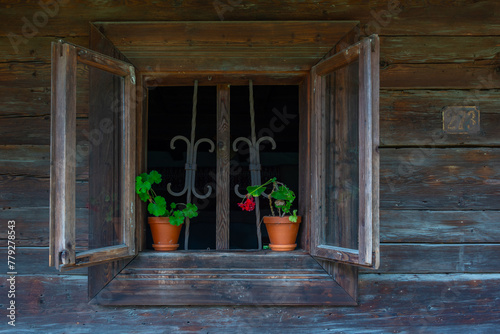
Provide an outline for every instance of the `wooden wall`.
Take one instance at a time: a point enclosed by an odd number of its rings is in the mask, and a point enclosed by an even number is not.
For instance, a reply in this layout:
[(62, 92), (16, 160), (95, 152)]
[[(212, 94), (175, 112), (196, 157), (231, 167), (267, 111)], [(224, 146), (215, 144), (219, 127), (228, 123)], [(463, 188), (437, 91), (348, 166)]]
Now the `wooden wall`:
[[(407, 332), (494, 332), (500, 324), (500, 227), (500, 3), (495, 0), (386, 0), (297, 1), (293, 0), (235, 1), (170, 0), (166, 1), (62, 1), (51, 0), (33, 1), (0, 1), (0, 198), (1, 308), (6, 309), (6, 246), (7, 220), (16, 220), (18, 328), (58, 332), (63, 328), (85, 333), (106, 326), (107, 332), (137, 331), (158, 329), (164, 332), (248, 332), (250, 327), (261, 332), (299, 331), (304, 332), (332, 331)], [(86, 271), (81, 270), (61, 275), (48, 266), (50, 82), (50, 41), (61, 38), (84, 46), (88, 45), (89, 21), (221, 20), (215, 6), (222, 6), (224, 20), (360, 20), (363, 32), (378, 32), (381, 37), (381, 267), (377, 272), (363, 271), (360, 277), (360, 306), (353, 308), (275, 308), (271, 307), (235, 308), (105, 308), (86, 304)], [(448, 105), (476, 105), (481, 111), (481, 132), (476, 135), (444, 135), (441, 110)], [(87, 213), (83, 202), (78, 211), (79, 220)], [(1, 323), (0, 332), (11, 329)], [(11, 43), (12, 39), (19, 43), (16, 50)], [(80, 173), (85, 180), (84, 165)]]

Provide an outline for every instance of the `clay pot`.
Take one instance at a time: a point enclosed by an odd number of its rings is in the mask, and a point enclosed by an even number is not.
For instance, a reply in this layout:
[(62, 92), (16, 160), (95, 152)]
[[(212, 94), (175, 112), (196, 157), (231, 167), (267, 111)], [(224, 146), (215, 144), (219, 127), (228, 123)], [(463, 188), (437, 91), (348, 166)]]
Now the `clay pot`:
[(296, 240), (298, 232), (300, 221), (301, 223), (301, 216), (297, 216), (297, 223), (290, 222), (288, 216), (283, 217), (265, 216), (264, 221), (271, 242), (269, 246), (272, 250), (277, 251), (290, 251), (295, 249), (297, 245)]
[(150, 226), (152, 234), (153, 240), (153, 248), (157, 251), (171, 251), (176, 250), (179, 246), (178, 241), (182, 225), (176, 226), (170, 224), (168, 217), (148, 217), (148, 222)]

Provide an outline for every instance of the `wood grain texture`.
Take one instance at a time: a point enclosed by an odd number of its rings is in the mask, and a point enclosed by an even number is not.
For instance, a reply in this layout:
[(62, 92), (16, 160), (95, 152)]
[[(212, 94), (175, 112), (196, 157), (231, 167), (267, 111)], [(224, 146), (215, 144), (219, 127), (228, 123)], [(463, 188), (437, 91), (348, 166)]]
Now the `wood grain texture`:
[[(88, 22), (103, 21), (150, 21), (152, 16), (158, 21), (228, 21), (235, 20), (239, 21), (262, 20), (339, 20), (359, 20), (363, 23), (362, 32), (366, 34), (378, 33), (382, 35), (464, 35), (489, 36), (498, 34), (500, 30), (500, 22), (495, 14), (498, 10), (498, 3), (490, 0), (475, 1), (471, 0), (460, 0), (452, 2), (430, 0), (426, 1), (403, 0), (390, 4), (384, 0), (367, 1), (363, 0), (347, 0), (337, 1), (334, 6), (327, 2), (300, 2), (293, 0), (282, 1), (278, 7), (272, 0), (260, 1), (256, 3), (220, 3), (218, 12), (214, 3), (197, 0), (184, 1), (180, 3), (173, 1), (156, 2), (152, 0), (141, 2), (131, 2), (115, 4), (89, 3), (81, 0), (64, 3), (48, 19), (48, 23), (39, 29), (35, 27), (37, 36), (59, 36), (61, 31), (66, 31), (69, 36), (88, 36)], [(2, 37), (12, 32), (22, 37), (24, 22), (21, 17), (26, 16), (28, 21), (33, 22), (33, 15), (43, 10), (36, 2), (20, 3), (16, 1), (10, 1), (2, 4), (4, 19), (0, 21), (0, 29)], [(32, 30), (28, 28), (26, 32), (32, 34)]]
[(216, 209), (216, 247), (218, 250), (229, 249), (230, 239), (230, 210), (229, 206), (230, 190), (230, 137), (230, 85), (217, 85), (217, 142), (216, 146), (217, 162)]
[(49, 258), (50, 265), (60, 269), (62, 265), (75, 262), (75, 225), (76, 193), (77, 189), (76, 182), (76, 87), (77, 80), (76, 69), (76, 54), (74, 48), (58, 43), (52, 43), (51, 92), (51, 128), (50, 137), (51, 153), (50, 180), (50, 192), (49, 203), (50, 207), (49, 234), (50, 238), (49, 245), (50, 249)]
[(432, 210), (497, 210), (499, 206), (498, 196), (499, 160), (499, 152), (497, 148), (455, 148), (451, 149), (439, 148), (408, 148), (406, 149), (381, 149), (381, 168), (380, 172), (381, 194), (381, 209), (409, 209)]
[(299, 252), (248, 251), (215, 253), (211, 252), (190, 252), (162, 253), (154, 252), (142, 253), (95, 297), (92, 302), (105, 305), (284, 305), (355, 305), (354, 301), (308, 253)]
[[(2, 185), (2, 193), (0, 196), (0, 207), (6, 208), (37, 207), (49, 207), (49, 194), (50, 182), (49, 178), (41, 178), (30, 176), (22, 176), (0, 175), (0, 182)], [(76, 199), (76, 208), (84, 208), (88, 206), (88, 182), (81, 181), (76, 183), (76, 190), (79, 196)]]
[(386, 243), (435, 243), (439, 244), (446, 243), (500, 243), (500, 231), (497, 227), (500, 220), (500, 212), (496, 211), (439, 211), (417, 210), (381, 210), (381, 228), (380, 241)]
[(118, 23), (96, 23), (96, 25), (140, 71), (215, 71), (219, 70), (230, 71), (293, 71), (308, 70), (324, 56), (338, 40), (355, 26), (357, 21), (290, 21), (268, 22), (260, 21), (230, 22), (226, 21), (216, 22), (160, 22), (148, 23), (140, 22)]
[(381, 61), (384, 65), (388, 64), (429, 63), (468, 63), (477, 61), (498, 59), (500, 55), (500, 48), (498, 44), (498, 38), (490, 36), (486, 37), (470, 36), (387, 36), (381, 38)]
[(375, 272), (386, 273), (496, 273), (500, 272), (500, 259), (497, 257), (500, 250), (500, 244), (448, 244), (444, 245), (434, 244), (381, 244), (381, 251), (382, 256), (380, 268)]
[[(50, 161), (50, 147), (47, 145), (0, 145), (0, 164), (2, 165), (1, 174), (20, 175), (27, 175), (39, 177), (49, 177)], [(84, 180), (88, 179), (88, 166), (86, 161), (79, 160), (81, 161), (77, 161), (76, 170), (76, 180)]]
[[(0, 219), (5, 220), (15, 220), (16, 224), (16, 246), (21, 247), (49, 247), (49, 207), (20, 207), (0, 210)], [(87, 208), (77, 208), (75, 213), (76, 219), (76, 230), (75, 235), (76, 247), (85, 249), (88, 245), (88, 217), (89, 213)], [(7, 246), (7, 230), (0, 232), (0, 246)], [(39, 263), (46, 266), (46, 258), (42, 258)]]
[(486, 89), (496, 89), (500, 88), (500, 74), (498, 61), (485, 61), (483, 62), (460, 64), (396, 64), (383, 67), (380, 71), (381, 78), (380, 85), (381, 89)]
[[(405, 90), (399, 91), (381, 90), (380, 95), (380, 107), (381, 145), (386, 146), (437, 146), (481, 145), (490, 146), (500, 144), (500, 90)], [(474, 135), (447, 135), (443, 133), (442, 108), (453, 105), (476, 106), (480, 109), (481, 119), (480, 123), (481, 132)]]
[[(0, 118), (0, 131), (2, 134), (2, 138), (0, 138), (0, 143), (3, 145), (50, 145), (50, 114), (47, 115), (31, 117), (12, 117)], [(89, 137), (84, 135), (84, 133), (88, 133), (88, 119), (76, 119), (77, 144), (82, 145), (87, 145)]]
[(16, 324), (16, 328), (47, 333), (60, 333), (62, 327), (67, 330), (97, 332), (105, 327), (107, 333), (123, 333), (124, 327), (136, 331), (201, 332), (233, 333), (246, 332), (282, 332), (316, 333), (322, 331), (362, 332), (369, 328), (370, 333), (409, 332), (443, 333), (447, 334), (473, 332), (494, 333), (498, 327), (499, 291), (500, 278), (498, 274), (468, 274), (432, 275), (396, 274), (392, 275), (362, 274), (360, 281), (360, 306), (356, 307), (202, 307), (157, 307), (113, 308), (87, 304), (81, 290), (85, 290), (86, 276), (17, 276), (17, 282), (20, 292), (15, 302), (25, 307), (22, 319)]
[[(35, 36), (32, 38), (26, 39), (26, 43), (23, 42), (19, 44), (14, 43), (14, 47), (9, 37), (1, 36), (0, 39), (0, 63), (13, 61), (18, 62), (37, 62), (50, 63), (50, 43), (58, 39), (55, 37), (43, 37)], [(64, 40), (71, 43), (86, 47), (88, 46), (88, 37), (79, 37), (65, 36)]]

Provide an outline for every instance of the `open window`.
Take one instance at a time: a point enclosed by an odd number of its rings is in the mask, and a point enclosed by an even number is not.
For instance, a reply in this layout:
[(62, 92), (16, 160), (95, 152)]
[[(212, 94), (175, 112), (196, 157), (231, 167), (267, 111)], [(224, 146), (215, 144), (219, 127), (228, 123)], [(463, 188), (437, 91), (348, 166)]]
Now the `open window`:
[[(53, 42), (52, 47), (52, 98), (51, 133), (50, 247), (49, 264), (61, 270), (94, 265), (131, 257), (136, 254), (134, 205), (135, 195), (133, 191), (135, 168), (135, 117), (135, 70), (131, 64), (69, 43)], [(79, 230), (85, 237), (76, 234), (77, 209), (84, 209), (86, 228)], [(83, 107), (77, 112), (77, 103)], [(84, 134), (77, 139), (77, 134)]]
[(311, 205), (312, 237), (311, 254), (326, 259), (357, 265), (377, 268), (379, 260), (378, 242), (379, 204), (378, 168), (379, 164), (378, 151), (378, 100), (379, 88), (378, 83), (379, 41), (377, 36), (371, 36), (319, 62), (311, 69), (312, 93), (312, 145), (311, 150), (318, 155), (312, 160), (312, 201)]
[[(356, 305), (357, 270), (352, 266), (378, 267), (378, 81), (379, 43), (376, 35), (353, 44), (357, 22), (215, 22), (97, 23), (91, 27), (91, 47), (109, 56), (65, 43), (56, 43), (53, 47), (53, 83), (51, 193), (51, 264), (61, 269), (89, 266), (89, 294), (95, 303), (109, 305)], [(215, 248), (170, 252), (153, 252), (145, 246), (147, 236), (145, 208), (135, 197), (133, 180), (137, 174), (148, 171), (148, 105), (152, 88), (166, 87), (175, 93), (177, 87), (192, 86), (195, 80), (213, 96), (215, 119), (212, 133), (206, 135), (216, 140), (216, 190)], [(232, 87), (247, 86), (250, 79), (256, 87), (292, 86), (298, 111), (297, 140), (294, 153), (297, 157), (299, 213), (303, 216), (297, 250), (290, 252), (232, 248), (229, 233), (230, 225), (234, 220), (229, 213), (231, 187), (229, 156), (234, 137), (244, 135), (229, 129)], [(89, 73), (88, 115), (76, 112), (79, 75)], [(88, 243), (78, 244), (75, 211), (87, 208)], [(88, 166), (88, 173), (79, 172), (78, 121), (82, 122), (88, 145), (83, 166)], [(91, 133), (100, 129), (98, 144), (91, 143)], [(190, 130), (191, 119), (187, 119), (177, 130)], [(120, 50), (124, 54), (117, 59), (110, 58)], [(86, 190), (89, 197), (77, 200)]]

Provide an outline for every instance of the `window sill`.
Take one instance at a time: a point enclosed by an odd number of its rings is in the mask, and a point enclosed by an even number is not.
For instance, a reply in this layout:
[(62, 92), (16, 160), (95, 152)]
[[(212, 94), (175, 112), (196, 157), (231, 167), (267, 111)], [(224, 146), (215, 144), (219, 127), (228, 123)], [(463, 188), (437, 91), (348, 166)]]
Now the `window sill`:
[(352, 298), (318, 263), (313, 257), (306, 252), (298, 250), (292, 252), (254, 251), (206, 251), (142, 252), (103, 289), (90, 303), (101, 305), (281, 305), (357, 305)]

